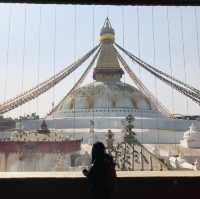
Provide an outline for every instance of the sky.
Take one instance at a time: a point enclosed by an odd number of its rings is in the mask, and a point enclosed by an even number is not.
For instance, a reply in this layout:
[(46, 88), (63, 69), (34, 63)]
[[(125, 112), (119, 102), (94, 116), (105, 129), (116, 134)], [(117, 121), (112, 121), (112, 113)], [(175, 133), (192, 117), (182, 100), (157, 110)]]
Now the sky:
[[(173, 75), (179, 79), (190, 84), (200, 90), (200, 57), (199, 53), (200, 43), (200, 7), (171, 7), (119, 6), (53, 5), (15, 4), (0, 4), (0, 104), (6, 100), (11, 98), (29, 89), (53, 75), (72, 63), (78, 58), (83, 55), (99, 42), (99, 32), (107, 16), (109, 17), (116, 34), (116, 42), (146, 62), (155, 66), (163, 71)], [(147, 87), (159, 100), (163, 104), (173, 113), (186, 114), (200, 114), (200, 108), (190, 100), (181, 95), (149, 74), (138, 66), (127, 60), (131, 68), (140, 78)], [(67, 93), (87, 66), (87, 61), (83, 66), (57, 85), (52, 89), (39, 97), (14, 110), (5, 115), (15, 117), (36, 112), (41, 116), (45, 116), (51, 109), (52, 103), (57, 104)], [(134, 86), (127, 73), (121, 80)], [(83, 84), (86, 84), (93, 81), (91, 72)]]

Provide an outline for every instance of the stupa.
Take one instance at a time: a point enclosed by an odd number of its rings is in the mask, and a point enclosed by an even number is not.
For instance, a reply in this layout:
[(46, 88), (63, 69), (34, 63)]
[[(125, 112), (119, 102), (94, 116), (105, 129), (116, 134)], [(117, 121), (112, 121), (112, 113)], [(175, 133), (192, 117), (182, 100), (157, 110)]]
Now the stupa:
[[(117, 134), (116, 138), (120, 140), (123, 136), (121, 132), (123, 128), (123, 121), (127, 115), (133, 115), (135, 118), (135, 130), (137, 138), (141, 143), (146, 143), (150, 144), (159, 143), (179, 143), (184, 133), (191, 124), (191, 121), (171, 118), (160, 112), (150, 99), (146, 96), (135, 86), (128, 84), (121, 80), (124, 73), (116, 52), (114, 44), (115, 42), (115, 32), (108, 18), (106, 18), (105, 22), (100, 32), (100, 51), (96, 61), (93, 73), (93, 82), (77, 88), (71, 93), (62, 99), (61, 101), (45, 119), (46, 122), (49, 128), (62, 129), (67, 133), (78, 139), (83, 138), (83, 141), (87, 143), (91, 138), (90, 132), (95, 132), (95, 139), (105, 141), (106, 134), (109, 128), (113, 133)], [(29, 120), (21, 122), (24, 129), (37, 129), (41, 124), (43, 120)], [(90, 131), (92, 127), (94, 131)], [(91, 120), (93, 125), (91, 126)]]

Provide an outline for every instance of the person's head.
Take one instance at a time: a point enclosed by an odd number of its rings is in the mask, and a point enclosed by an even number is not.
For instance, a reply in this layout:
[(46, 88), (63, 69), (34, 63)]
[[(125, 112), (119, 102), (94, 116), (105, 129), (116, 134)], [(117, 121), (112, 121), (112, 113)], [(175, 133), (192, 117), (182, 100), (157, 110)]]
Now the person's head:
[(93, 163), (95, 159), (100, 159), (104, 157), (105, 153), (105, 147), (103, 143), (101, 142), (97, 142), (93, 144), (92, 151), (92, 163)]

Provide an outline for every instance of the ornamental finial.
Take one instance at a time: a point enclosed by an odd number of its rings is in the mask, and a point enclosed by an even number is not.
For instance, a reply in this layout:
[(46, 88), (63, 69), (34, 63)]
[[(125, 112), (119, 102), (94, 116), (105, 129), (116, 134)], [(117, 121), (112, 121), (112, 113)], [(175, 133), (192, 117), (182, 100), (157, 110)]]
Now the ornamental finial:
[(101, 42), (106, 41), (112, 41), (113, 43), (115, 34), (114, 30), (111, 25), (109, 18), (107, 17), (102, 28), (101, 29), (100, 36), (100, 40)]

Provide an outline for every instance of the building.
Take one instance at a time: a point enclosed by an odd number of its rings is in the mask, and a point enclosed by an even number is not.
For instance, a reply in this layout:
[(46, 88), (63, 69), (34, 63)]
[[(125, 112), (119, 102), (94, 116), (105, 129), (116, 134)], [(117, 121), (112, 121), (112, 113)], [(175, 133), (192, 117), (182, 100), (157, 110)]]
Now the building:
[(3, 116), (0, 116), (0, 131), (3, 131), (16, 128), (16, 123), (13, 119), (9, 118), (3, 118)]
[(6, 136), (1, 136), (0, 141), (0, 171), (57, 171), (69, 170), (72, 164), (74, 155), (79, 153), (81, 149), (81, 140), (71, 140), (60, 133), (54, 132), (43, 133), (39, 133), (36, 131), (31, 131), (27, 132), (23, 131), (18, 132), (16, 131), (8, 131), (10, 132), (5, 132)]

